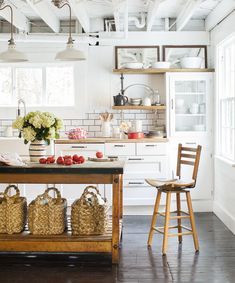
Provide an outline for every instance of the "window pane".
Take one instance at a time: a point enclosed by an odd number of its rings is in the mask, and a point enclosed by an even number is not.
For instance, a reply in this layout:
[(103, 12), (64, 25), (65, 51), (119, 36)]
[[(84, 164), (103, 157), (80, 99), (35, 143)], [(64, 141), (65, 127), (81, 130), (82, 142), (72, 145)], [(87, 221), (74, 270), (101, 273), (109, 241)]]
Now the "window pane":
[(73, 106), (74, 104), (74, 78), (73, 67), (47, 67), (46, 70), (46, 87), (47, 105), (52, 106)]
[(0, 105), (2, 106), (11, 105), (12, 103), (12, 73), (11, 68), (0, 68)]
[(42, 69), (40, 68), (16, 68), (16, 95), (17, 99), (21, 98), (25, 100), (26, 104), (30, 106), (40, 106), (42, 103), (42, 93), (43, 89), (42, 76)]

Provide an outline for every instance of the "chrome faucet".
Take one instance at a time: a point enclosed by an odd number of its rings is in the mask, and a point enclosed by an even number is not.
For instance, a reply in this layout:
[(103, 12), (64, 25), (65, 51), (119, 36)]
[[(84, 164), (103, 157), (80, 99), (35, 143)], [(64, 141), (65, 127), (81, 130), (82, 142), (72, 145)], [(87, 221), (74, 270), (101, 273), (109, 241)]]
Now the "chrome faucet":
[(21, 116), (21, 112), (20, 105), (23, 104), (24, 112), (24, 117), (26, 114), (26, 104), (24, 100), (22, 99), (18, 99), (18, 105), (17, 112), (17, 116)]

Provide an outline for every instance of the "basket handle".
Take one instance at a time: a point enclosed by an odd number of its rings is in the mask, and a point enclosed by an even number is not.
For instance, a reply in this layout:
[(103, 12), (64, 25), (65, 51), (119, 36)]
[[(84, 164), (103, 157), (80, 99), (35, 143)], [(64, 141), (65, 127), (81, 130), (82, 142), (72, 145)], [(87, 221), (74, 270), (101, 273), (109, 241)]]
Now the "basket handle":
[(14, 188), (15, 192), (16, 192), (15, 195), (11, 196), (12, 197), (16, 198), (20, 197), (20, 192), (19, 188), (15, 185), (11, 185), (7, 186), (7, 187), (4, 192), (5, 193), (3, 193), (6, 198), (9, 198), (10, 197), (8, 194), (11, 188)]
[(86, 201), (87, 200), (86, 196), (88, 195), (93, 196), (96, 204), (97, 206), (98, 202), (97, 194), (93, 192), (91, 192), (87, 190), (85, 191), (84, 191), (81, 197), (82, 202), (83, 201)]
[(53, 199), (49, 196), (49, 192), (51, 191), (54, 191), (56, 194), (56, 202), (61, 203), (62, 201), (61, 193), (60, 192), (57, 188), (53, 187), (49, 187), (51, 188), (47, 188), (44, 194), (47, 196), (51, 199)]
[(62, 201), (61, 195), (58, 189), (54, 187), (49, 187), (51, 188), (47, 188), (43, 194), (37, 196), (37, 199), (36, 197), (35, 201), (40, 203), (40, 202), (44, 200), (48, 200), (48, 202), (51, 202), (53, 198), (49, 195), (50, 190), (55, 192), (57, 197), (56, 200), (57, 203), (61, 203)]
[(97, 187), (92, 185), (88, 185), (90, 186), (87, 186), (84, 190), (83, 194), (88, 192), (91, 193), (89, 190), (90, 189), (92, 189), (96, 191), (96, 194), (101, 195)]

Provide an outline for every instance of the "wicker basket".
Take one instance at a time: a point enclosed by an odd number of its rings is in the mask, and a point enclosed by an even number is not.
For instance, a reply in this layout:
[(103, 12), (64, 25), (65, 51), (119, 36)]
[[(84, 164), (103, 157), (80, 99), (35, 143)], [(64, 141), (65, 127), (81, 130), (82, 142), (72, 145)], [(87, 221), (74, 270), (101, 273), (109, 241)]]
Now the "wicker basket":
[[(72, 230), (72, 235), (100, 235), (105, 233), (107, 229), (108, 223), (108, 206), (106, 200), (102, 199), (102, 198), (97, 188), (93, 186), (89, 186), (85, 188), (85, 189), (81, 197), (72, 204), (71, 220)], [(102, 204), (99, 203), (102, 202)]]
[[(67, 203), (66, 199), (61, 198), (61, 195), (58, 189), (51, 187), (46, 190), (43, 194), (39, 196), (29, 204), (28, 211), (28, 221), (29, 229), (32, 234), (41, 235), (55, 235), (62, 234), (66, 227), (66, 215)], [(49, 191), (54, 191), (56, 194), (56, 199), (49, 196)]]
[[(1, 197), (0, 198), (0, 233), (4, 233), (11, 234), (18, 233), (22, 232), (26, 223), (27, 205), (26, 198), (22, 197), (20, 197), (20, 192), (17, 186), (13, 185), (9, 185), (5, 190), (4, 193), (0, 193)], [(9, 191), (13, 188), (16, 192), (16, 194), (12, 196), (9, 196)]]

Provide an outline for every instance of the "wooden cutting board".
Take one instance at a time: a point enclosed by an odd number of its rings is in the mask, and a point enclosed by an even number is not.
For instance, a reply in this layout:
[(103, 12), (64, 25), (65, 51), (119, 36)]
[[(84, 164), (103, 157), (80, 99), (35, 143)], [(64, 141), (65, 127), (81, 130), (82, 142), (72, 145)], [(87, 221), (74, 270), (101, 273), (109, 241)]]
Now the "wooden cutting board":
[(89, 162), (90, 161), (99, 162), (109, 162), (116, 161), (119, 159), (117, 157), (113, 157), (101, 158), (94, 158), (88, 157)]

